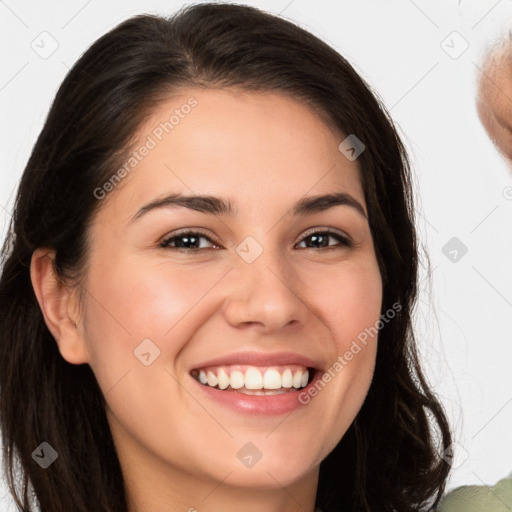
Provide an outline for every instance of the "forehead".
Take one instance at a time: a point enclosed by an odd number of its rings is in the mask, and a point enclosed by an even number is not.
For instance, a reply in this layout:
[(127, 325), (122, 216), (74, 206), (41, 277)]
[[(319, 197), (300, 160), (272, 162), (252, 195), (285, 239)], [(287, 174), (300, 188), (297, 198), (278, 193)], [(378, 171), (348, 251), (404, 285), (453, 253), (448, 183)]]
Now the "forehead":
[(263, 206), (265, 201), (280, 202), (293, 201), (304, 195), (346, 190), (364, 202), (358, 162), (350, 160), (337, 148), (346, 136), (328, 126), (317, 113), (304, 103), (280, 93), (270, 92), (258, 93), (234, 90), (204, 89), (188, 89), (159, 104), (140, 128), (134, 148), (136, 152), (146, 147), (145, 156), (140, 156), (128, 176), (112, 195), (115, 202), (139, 203), (171, 191), (183, 193), (209, 194), (233, 198), (234, 202)]

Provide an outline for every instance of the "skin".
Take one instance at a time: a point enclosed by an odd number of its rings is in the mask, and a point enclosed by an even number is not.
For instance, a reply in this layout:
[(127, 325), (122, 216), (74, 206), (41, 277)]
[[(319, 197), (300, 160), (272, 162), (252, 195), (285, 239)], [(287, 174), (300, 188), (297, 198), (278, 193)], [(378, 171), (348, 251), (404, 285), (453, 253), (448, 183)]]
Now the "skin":
[(512, 44), (508, 41), (489, 53), (485, 60), (478, 78), (477, 109), (480, 119), (489, 136), (497, 148), (504, 157), (512, 172)]
[[(52, 271), (53, 251), (38, 249), (32, 258), (32, 281), (46, 321), (64, 358), (73, 364), (89, 363), (108, 402), (107, 413), (126, 482), (130, 512), (194, 511), (313, 512), (320, 464), (344, 435), (365, 399), (374, 371), (377, 340), (369, 338), (368, 344), (307, 404), (285, 415), (247, 415), (206, 399), (188, 371), (200, 362), (241, 351), (277, 352), (290, 351), (312, 358), (322, 370), (328, 370), (363, 330), (379, 321), (382, 297), (381, 278), (367, 218), (352, 206), (338, 205), (321, 212), (294, 218), (288, 211), (302, 197), (337, 192), (349, 193), (366, 210), (358, 161), (349, 161), (337, 148), (345, 136), (332, 130), (305, 105), (282, 94), (190, 89), (162, 104), (139, 130), (141, 142), (191, 96), (199, 103), (137, 166), (103, 201), (90, 229), (88, 262), (81, 284), (73, 289), (60, 284)], [(182, 207), (158, 208), (132, 220), (141, 207), (172, 192), (215, 195), (231, 200), (239, 212), (234, 216), (205, 214)], [(201, 251), (190, 255), (158, 244), (180, 228), (203, 228), (214, 241), (201, 238)], [(323, 248), (304, 235), (311, 228), (331, 228), (352, 239), (350, 248), (331, 237)], [(132, 352), (147, 337), (159, 348), (161, 356), (145, 367)], [(248, 235), (261, 245), (263, 253), (249, 265), (235, 250)], [(247, 469), (235, 455), (249, 441), (263, 454), (258, 463)]]

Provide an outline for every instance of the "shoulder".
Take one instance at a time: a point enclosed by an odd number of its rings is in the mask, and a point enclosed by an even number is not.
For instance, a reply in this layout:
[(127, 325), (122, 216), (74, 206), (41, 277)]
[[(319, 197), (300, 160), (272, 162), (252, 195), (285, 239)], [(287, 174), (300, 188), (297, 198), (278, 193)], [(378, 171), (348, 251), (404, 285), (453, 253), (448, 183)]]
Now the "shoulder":
[(512, 509), (512, 473), (509, 476), (499, 481), (493, 486), (475, 486), (477, 485), (459, 487), (453, 490), (443, 497), (436, 512), (510, 512)]

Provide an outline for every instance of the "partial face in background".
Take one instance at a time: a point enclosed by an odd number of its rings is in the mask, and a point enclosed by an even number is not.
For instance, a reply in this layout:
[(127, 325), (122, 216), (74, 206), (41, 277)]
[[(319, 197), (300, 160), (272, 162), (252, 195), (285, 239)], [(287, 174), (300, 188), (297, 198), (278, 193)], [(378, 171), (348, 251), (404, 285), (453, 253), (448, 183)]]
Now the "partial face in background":
[(512, 170), (512, 41), (508, 41), (487, 55), (478, 80), (478, 88), (477, 105), (479, 117), (489, 136), (498, 149), (503, 154)]
[[(140, 130), (140, 160), (124, 179), (107, 194), (90, 230), (90, 251), (81, 325), (85, 360), (90, 364), (107, 399), (109, 420), (126, 474), (159, 472), (239, 486), (270, 488), (291, 483), (314, 471), (348, 429), (365, 399), (373, 374), (377, 345), (376, 336), (354, 346), (358, 335), (378, 323), (382, 297), (381, 278), (370, 232), (358, 162), (347, 159), (337, 147), (346, 136), (333, 133), (315, 114), (301, 103), (279, 94), (190, 89), (162, 104)], [(330, 370), (331, 379), (311, 394), (304, 395)], [(209, 196), (175, 204), (175, 196)], [(337, 194), (337, 199), (313, 200), (318, 196)]]

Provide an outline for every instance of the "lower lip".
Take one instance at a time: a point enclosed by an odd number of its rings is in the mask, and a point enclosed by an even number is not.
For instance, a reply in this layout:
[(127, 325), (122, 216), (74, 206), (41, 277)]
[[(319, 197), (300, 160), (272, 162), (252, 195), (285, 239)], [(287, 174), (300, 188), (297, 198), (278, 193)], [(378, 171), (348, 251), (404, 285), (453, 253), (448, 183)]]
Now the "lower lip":
[[(308, 404), (312, 397), (309, 394), (309, 389), (314, 386), (316, 382), (320, 377), (320, 372), (315, 370), (315, 374), (312, 380), (306, 387), (299, 390), (277, 395), (269, 395), (263, 396), (242, 394), (234, 391), (225, 391), (201, 384), (196, 378), (191, 377), (205, 394), (209, 398), (236, 411), (250, 414), (269, 415), (276, 415), (288, 413), (303, 407)], [(299, 397), (307, 397), (308, 401), (303, 403), (299, 402)]]

